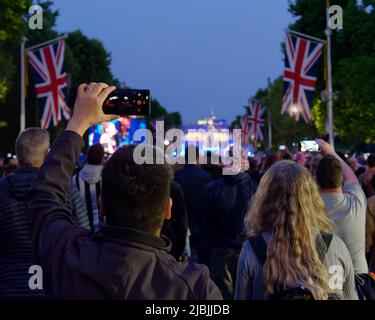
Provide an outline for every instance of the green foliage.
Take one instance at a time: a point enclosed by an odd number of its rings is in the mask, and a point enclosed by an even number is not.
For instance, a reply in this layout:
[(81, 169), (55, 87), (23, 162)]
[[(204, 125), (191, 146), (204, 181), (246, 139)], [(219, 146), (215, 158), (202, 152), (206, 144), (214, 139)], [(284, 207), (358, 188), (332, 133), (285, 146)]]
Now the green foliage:
[(20, 55), (14, 55), (14, 50), (19, 44), (23, 34), (24, 24), (23, 17), (28, 8), (31, 4), (31, 0), (16, 1), (0, 0), (0, 102), (3, 102), (7, 94), (12, 87), (12, 79), (16, 72), (16, 68), (14, 64), (17, 64), (16, 60)]
[(69, 33), (66, 40), (66, 66), (69, 73), (69, 86), (68, 105), (73, 106), (75, 100), (77, 87), (82, 83), (98, 82), (119, 85), (118, 80), (114, 79), (110, 69), (111, 60), (111, 56), (109, 52), (107, 52), (102, 43), (96, 39), (90, 39), (84, 35), (78, 29), (76, 31)]
[[(354, 0), (337, 0), (330, 3), (340, 5), (343, 9), (343, 30), (332, 32), (332, 72), (334, 96), (333, 106), (334, 120), (334, 129), (343, 139), (354, 142), (375, 142), (374, 128), (367, 124), (375, 122), (375, 114), (374, 84), (375, 78), (374, 66), (375, 46), (375, 0), (364, 0), (361, 5)], [(325, 1), (318, 2), (314, 0), (298, 0), (290, 2), (289, 10), (297, 20), (289, 28), (318, 37), (323, 38), (325, 27)], [(325, 102), (317, 100), (312, 109), (312, 115), (315, 126), (320, 133), (325, 132)], [(317, 93), (324, 89), (324, 84), (322, 80), (323, 66), (319, 73)], [(372, 5), (372, 10), (366, 11), (368, 5)]]
[[(330, 3), (340, 5), (343, 9), (343, 30), (333, 31), (331, 39), (332, 61), (334, 129), (341, 138), (349, 142), (366, 143), (375, 142), (375, 127), (369, 124), (375, 123), (375, 0), (365, 0), (359, 5), (356, 0), (335, 0)], [(261, 89), (255, 94), (255, 98), (271, 108), (272, 117), (273, 139), (274, 145), (281, 144), (289, 144), (304, 137), (311, 137), (317, 135), (326, 135), (326, 103), (320, 99), (320, 92), (325, 89), (324, 72), (324, 64), (321, 63), (318, 74), (316, 94), (311, 110), (313, 125), (309, 126), (303, 123), (295, 123), (289, 116), (280, 116), (280, 110), (282, 95), (282, 79), (278, 78), (271, 86), (271, 91), (269, 96), (266, 89)], [(324, 39), (326, 26), (325, 1), (306, 0), (289, 1), (289, 11), (295, 19), (294, 23), (289, 26), (290, 29), (313, 36)], [(266, 142), (268, 130), (264, 130)], [(372, 6), (372, 10), (365, 10), (370, 5)], [(239, 118), (232, 124), (239, 124)], [(282, 43), (282, 51), (284, 47)]]
[(353, 58), (342, 60), (336, 73), (336, 86), (341, 89), (337, 93), (337, 98), (334, 102), (335, 107), (335, 126), (340, 136), (347, 140), (370, 143), (375, 142), (375, 126), (370, 124), (375, 124), (375, 56), (361, 56)]
[[(46, 1), (38, 4), (43, 8), (43, 29), (32, 30), (28, 28), (27, 22), (24, 18), (32, 1), (28, 0), (0, 0), (0, 135), (1, 139), (0, 148), (0, 154), (14, 151), (14, 142), (19, 131), (20, 71), (20, 44), (23, 35), (27, 37), (26, 48), (61, 36), (61, 34), (55, 30), (56, 20), (59, 14), (57, 10), (52, 10), (52, 1)], [(73, 107), (76, 95), (76, 89), (80, 83), (96, 81), (104, 82), (121, 87), (120, 82), (114, 78), (110, 70), (111, 56), (99, 40), (86, 37), (80, 30), (68, 33), (66, 41), (65, 62), (69, 78), (68, 96), (67, 100), (68, 106)], [(39, 110), (31, 75), (29, 73), (26, 102), (26, 123), (27, 127), (40, 125)], [(154, 99), (153, 104), (153, 117), (163, 116), (167, 127), (177, 127), (181, 125), (181, 115), (176, 112), (170, 113)], [(62, 120), (56, 127), (49, 129), (52, 140), (66, 126), (66, 120)]]
[(165, 130), (167, 130), (171, 128), (177, 128), (181, 126), (182, 122), (181, 115), (177, 112), (168, 113), (165, 107), (163, 107), (157, 99), (153, 98), (151, 101), (151, 114), (149, 118), (149, 120), (155, 120), (157, 119), (164, 120), (164, 124)]

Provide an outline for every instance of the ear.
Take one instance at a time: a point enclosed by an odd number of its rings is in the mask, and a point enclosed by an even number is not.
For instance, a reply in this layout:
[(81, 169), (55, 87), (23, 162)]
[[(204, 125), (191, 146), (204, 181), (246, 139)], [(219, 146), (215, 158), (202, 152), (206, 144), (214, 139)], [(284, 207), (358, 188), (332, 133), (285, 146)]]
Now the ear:
[(104, 220), (105, 216), (105, 212), (103, 204), (102, 196), (99, 196), (99, 200), (98, 198), (99, 204), (99, 220), (102, 221)]
[(167, 220), (170, 220), (171, 218), (171, 211), (173, 202), (171, 198), (169, 198), (168, 201), (165, 213), (165, 218), (163, 219)]

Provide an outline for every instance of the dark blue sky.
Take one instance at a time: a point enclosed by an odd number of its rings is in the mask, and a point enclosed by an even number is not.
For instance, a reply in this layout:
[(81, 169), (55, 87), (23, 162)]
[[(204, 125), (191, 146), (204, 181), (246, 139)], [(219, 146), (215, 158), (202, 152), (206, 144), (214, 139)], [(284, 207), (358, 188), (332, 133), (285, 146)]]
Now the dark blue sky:
[(184, 123), (191, 123), (208, 115), (212, 106), (217, 117), (232, 121), (236, 115), (244, 113), (242, 107), (258, 88), (264, 87), (268, 76), (273, 79), (282, 73), (283, 65), (280, 44), (283, 40), (283, 31), (293, 19), (288, 12), (288, 0), (104, 0), (54, 0), (54, 6), (60, 13), (57, 22), (57, 30), (67, 32), (79, 29), (90, 38), (96, 38), (102, 41), (106, 49), (112, 53), (112, 72), (120, 81), (124, 81), (131, 87), (150, 88), (152, 94), (170, 111), (179, 111), (183, 118)]

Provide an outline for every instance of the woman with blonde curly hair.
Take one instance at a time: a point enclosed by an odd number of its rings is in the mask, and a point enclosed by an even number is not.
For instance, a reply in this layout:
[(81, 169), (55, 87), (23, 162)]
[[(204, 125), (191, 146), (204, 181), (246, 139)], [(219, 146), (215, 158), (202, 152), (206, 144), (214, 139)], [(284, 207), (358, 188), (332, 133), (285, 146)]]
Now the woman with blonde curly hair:
[[(341, 239), (333, 234), (333, 225), (326, 215), (323, 203), (319, 195), (317, 187), (309, 172), (303, 167), (291, 161), (280, 161), (272, 166), (265, 174), (252, 201), (244, 222), (247, 235), (250, 239), (244, 243), (241, 253), (238, 266), (235, 295), (235, 299), (268, 299), (277, 297), (279, 293), (298, 288), (309, 292), (314, 299), (328, 299), (329, 295), (333, 294), (337, 297), (345, 299), (359, 299), (355, 290), (353, 266), (348, 250)], [(252, 239), (260, 239), (264, 244), (264, 252), (263, 259), (259, 255), (259, 248), (255, 247)]]

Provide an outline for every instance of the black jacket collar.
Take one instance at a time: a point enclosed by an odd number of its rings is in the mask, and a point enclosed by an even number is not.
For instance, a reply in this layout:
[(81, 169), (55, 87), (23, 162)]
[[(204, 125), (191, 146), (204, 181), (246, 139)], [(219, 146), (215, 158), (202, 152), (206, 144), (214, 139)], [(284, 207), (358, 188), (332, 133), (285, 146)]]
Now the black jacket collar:
[(171, 243), (169, 239), (164, 236), (158, 237), (146, 232), (126, 227), (115, 226), (111, 225), (104, 225), (100, 231), (94, 234), (94, 238), (98, 239), (101, 238), (114, 238), (121, 239), (142, 244), (156, 249), (168, 251), (169, 252), (171, 247)]

